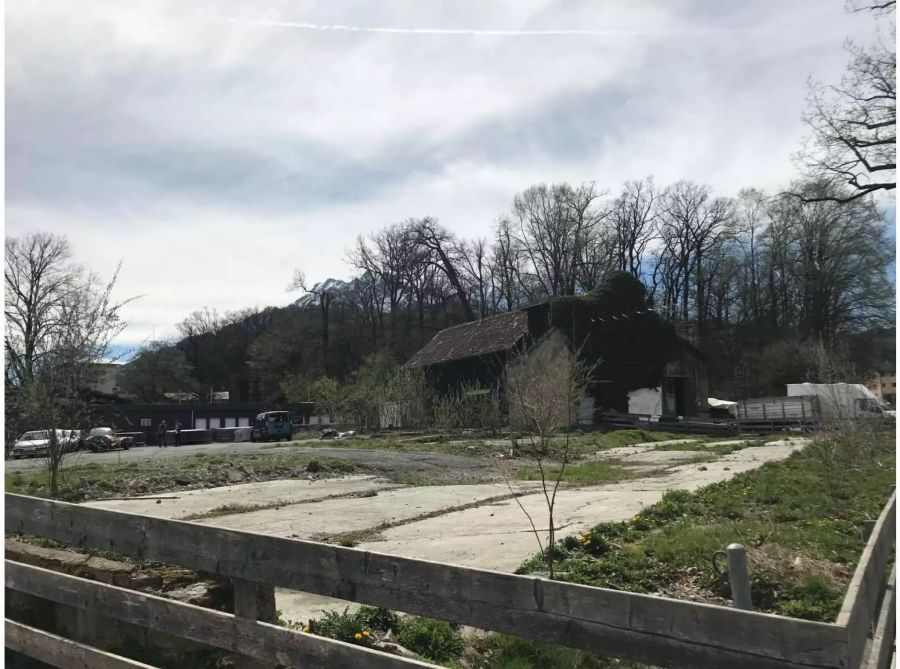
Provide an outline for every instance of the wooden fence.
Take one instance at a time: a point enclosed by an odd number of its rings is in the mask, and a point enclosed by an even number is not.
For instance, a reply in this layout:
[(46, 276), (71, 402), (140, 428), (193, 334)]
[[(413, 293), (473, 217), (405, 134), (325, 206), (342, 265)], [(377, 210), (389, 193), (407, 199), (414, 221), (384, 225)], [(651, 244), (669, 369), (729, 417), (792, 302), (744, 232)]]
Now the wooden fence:
[[(235, 583), (235, 615), (6, 560), (5, 588), (221, 649), (265, 664), (310, 667), (409, 667), (430, 665), (257, 621), (256, 590), (263, 584), (324, 595), (664, 667), (848, 669), (888, 666), (894, 638), (894, 575), (886, 585), (885, 572), (894, 544), (895, 498), (893, 494), (878, 520), (863, 553), (838, 620), (832, 625), (724, 607), (437, 563), (300, 540), (294, 540), (6, 494), (6, 533), (43, 536), (64, 544), (106, 550), (232, 578)], [(7, 619), (7, 647), (60, 667), (141, 667), (147, 666)]]

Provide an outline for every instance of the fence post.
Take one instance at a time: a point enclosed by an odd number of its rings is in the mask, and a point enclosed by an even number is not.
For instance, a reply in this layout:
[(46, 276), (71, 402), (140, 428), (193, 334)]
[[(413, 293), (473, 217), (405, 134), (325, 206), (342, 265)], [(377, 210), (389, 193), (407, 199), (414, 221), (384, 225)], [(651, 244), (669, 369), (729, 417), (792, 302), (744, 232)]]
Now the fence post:
[(752, 610), (751, 591), (746, 559), (746, 551), (744, 545), (737, 543), (731, 543), (726, 549), (728, 568), (728, 576), (731, 589), (734, 608), (745, 610)]
[[(270, 585), (240, 578), (233, 578), (234, 598), (234, 616), (244, 619), (245, 623), (249, 622), (255, 624), (257, 620), (271, 621), (274, 617), (274, 587)], [(234, 657), (235, 666), (241, 669), (267, 669), (267, 665), (255, 659), (239, 655)]]

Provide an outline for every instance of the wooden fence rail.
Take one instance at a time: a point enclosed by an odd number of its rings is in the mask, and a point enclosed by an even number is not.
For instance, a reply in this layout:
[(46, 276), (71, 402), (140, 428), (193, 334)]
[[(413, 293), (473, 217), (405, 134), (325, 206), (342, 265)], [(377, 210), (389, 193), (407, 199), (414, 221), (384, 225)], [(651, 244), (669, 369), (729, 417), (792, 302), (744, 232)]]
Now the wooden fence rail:
[(357, 647), (255, 621), (255, 583), (262, 583), (381, 607), (665, 667), (853, 669), (859, 666), (871, 624), (880, 604), (878, 582), (883, 579), (887, 557), (893, 544), (894, 496), (884, 510), (867, 545), (845, 604), (846, 620), (831, 625), (730, 608), (430, 562), (307, 541), (295, 540), (6, 494), (6, 532), (47, 537), (64, 544), (106, 550), (237, 579), (236, 616), (7, 561), (6, 587), (74, 607), (97, 612), (267, 662), (306, 666), (428, 666)]
[(10, 649), (61, 669), (83, 669), (87, 667), (94, 669), (154, 669), (152, 666), (91, 647), (5, 618), (5, 646)]
[(857, 568), (852, 579), (836, 622), (838, 626), (846, 628), (848, 633), (848, 650), (850, 667), (859, 666), (865, 650), (867, 639), (885, 592), (889, 598), (892, 593), (892, 589), (885, 590), (886, 567), (895, 543), (896, 527), (896, 492), (891, 497), (877, 520), (859, 561)]

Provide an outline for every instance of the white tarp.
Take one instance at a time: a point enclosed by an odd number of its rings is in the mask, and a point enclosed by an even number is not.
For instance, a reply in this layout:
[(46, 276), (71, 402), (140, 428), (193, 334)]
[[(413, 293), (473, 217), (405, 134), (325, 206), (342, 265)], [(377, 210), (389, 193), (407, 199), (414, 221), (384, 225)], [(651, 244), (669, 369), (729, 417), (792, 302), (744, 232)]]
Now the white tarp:
[(721, 400), (714, 398), (707, 398), (707, 402), (710, 408), (726, 410), (732, 415), (737, 416), (738, 402), (732, 401)]
[(578, 424), (583, 425), (589, 425), (593, 424), (595, 405), (595, 399), (589, 395), (585, 395), (580, 398), (578, 413)]
[(654, 416), (660, 416), (662, 413), (662, 397), (661, 388), (642, 388), (629, 392), (628, 397), (628, 414), (640, 414)]
[(738, 403), (735, 401), (720, 400), (715, 398), (708, 398), (707, 401), (710, 407), (719, 408), (723, 408), (736, 407)]
[(854, 417), (862, 413), (874, 413), (881, 404), (880, 400), (865, 385), (844, 383), (827, 384), (807, 383), (787, 384), (787, 397), (814, 396), (819, 399), (820, 409), (825, 417)]

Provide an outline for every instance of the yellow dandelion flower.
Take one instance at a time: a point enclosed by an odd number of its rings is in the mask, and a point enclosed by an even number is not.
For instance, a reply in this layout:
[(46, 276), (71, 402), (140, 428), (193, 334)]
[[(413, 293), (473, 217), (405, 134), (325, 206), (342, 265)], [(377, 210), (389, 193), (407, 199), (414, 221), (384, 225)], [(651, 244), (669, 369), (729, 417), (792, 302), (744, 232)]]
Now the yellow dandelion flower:
[(370, 632), (367, 630), (365, 630), (362, 632), (363, 636), (368, 637), (370, 636)]
[(303, 632), (308, 633), (310, 631), (310, 627), (309, 626), (305, 626), (303, 629)]
[(363, 638), (361, 633), (357, 633), (353, 636), (356, 640), (360, 640)]

